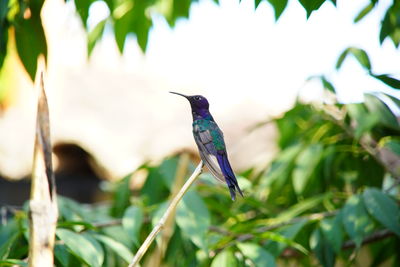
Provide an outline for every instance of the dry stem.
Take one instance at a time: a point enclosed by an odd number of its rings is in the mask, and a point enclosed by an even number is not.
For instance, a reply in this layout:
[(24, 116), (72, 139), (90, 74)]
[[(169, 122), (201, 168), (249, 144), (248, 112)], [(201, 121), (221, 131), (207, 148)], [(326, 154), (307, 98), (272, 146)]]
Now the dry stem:
[(175, 209), (179, 202), (190, 187), (200, 174), (201, 174), (204, 163), (201, 160), (199, 164), (195, 170), (190, 177), (186, 182), (178, 193), (173, 199), (162, 217), (158, 223), (153, 229), (141, 246), (135, 255), (132, 261), (128, 267), (133, 267), (137, 265), (146, 252), (157, 235), (162, 229), (164, 227), (165, 223), (171, 214)]

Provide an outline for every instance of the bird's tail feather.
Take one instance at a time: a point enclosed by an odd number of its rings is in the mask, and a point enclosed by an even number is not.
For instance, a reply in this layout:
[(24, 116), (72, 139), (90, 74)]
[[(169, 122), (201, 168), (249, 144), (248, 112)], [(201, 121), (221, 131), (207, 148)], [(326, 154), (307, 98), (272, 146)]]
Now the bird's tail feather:
[(238, 184), (237, 180), (228, 160), (228, 158), (226, 154), (223, 155), (218, 155), (217, 158), (220, 164), (221, 169), (224, 176), (227, 184), (229, 188), (231, 197), (233, 201), (236, 199), (236, 189), (243, 198), (243, 194)]

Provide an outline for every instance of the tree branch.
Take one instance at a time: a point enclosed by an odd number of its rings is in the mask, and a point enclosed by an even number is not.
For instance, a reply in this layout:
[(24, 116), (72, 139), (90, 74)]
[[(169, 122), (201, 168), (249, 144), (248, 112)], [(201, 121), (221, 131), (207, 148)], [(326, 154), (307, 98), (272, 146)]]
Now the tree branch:
[(201, 160), (197, 167), (190, 177), (186, 182), (178, 193), (173, 199), (162, 217), (158, 223), (153, 229), (141, 246), (135, 255), (132, 261), (128, 267), (133, 267), (137, 265), (146, 252), (157, 235), (162, 229), (164, 227), (165, 223), (171, 214), (175, 209), (179, 202), (190, 187), (197, 178), (201, 174), (204, 163)]

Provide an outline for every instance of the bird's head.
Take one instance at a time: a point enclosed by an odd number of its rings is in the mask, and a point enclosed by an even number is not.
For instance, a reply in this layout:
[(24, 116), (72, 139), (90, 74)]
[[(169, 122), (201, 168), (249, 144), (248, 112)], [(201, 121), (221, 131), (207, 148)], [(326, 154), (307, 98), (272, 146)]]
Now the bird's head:
[(204, 96), (198, 95), (188, 96), (180, 93), (174, 92), (169, 92), (173, 94), (179, 95), (186, 98), (190, 103), (192, 111), (193, 117), (194, 119), (201, 118), (211, 117), (211, 115), (209, 112), (209, 105), (208, 101)]
[(186, 98), (190, 103), (191, 106), (193, 110), (197, 110), (206, 109), (208, 110), (209, 106), (208, 100), (203, 96), (199, 95), (188, 96), (180, 93), (174, 92), (170, 92), (170, 93), (182, 96)]

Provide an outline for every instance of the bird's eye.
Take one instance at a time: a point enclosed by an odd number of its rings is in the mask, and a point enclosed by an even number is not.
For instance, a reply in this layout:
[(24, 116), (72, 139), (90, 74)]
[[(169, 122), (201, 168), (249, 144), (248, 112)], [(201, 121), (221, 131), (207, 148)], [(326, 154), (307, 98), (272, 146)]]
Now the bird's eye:
[(198, 100), (197, 101), (202, 99), (200, 98), (202, 97), (198, 96), (193, 97), (196, 99), (194, 100)]

